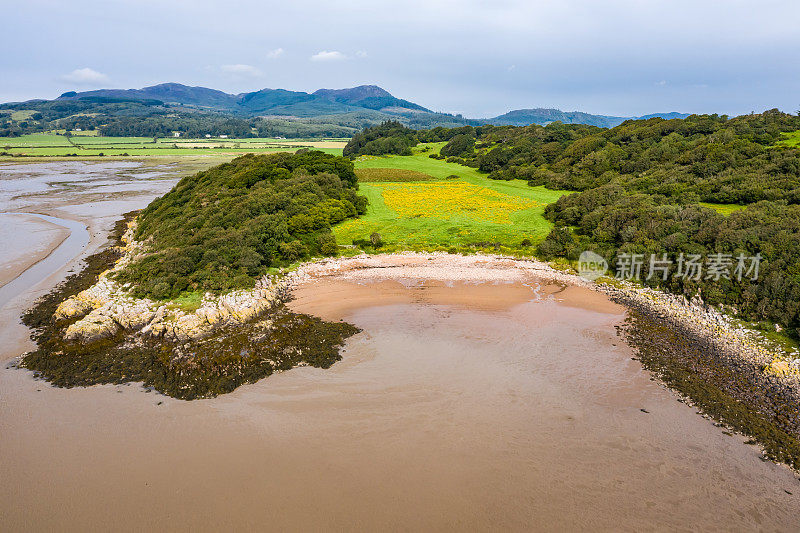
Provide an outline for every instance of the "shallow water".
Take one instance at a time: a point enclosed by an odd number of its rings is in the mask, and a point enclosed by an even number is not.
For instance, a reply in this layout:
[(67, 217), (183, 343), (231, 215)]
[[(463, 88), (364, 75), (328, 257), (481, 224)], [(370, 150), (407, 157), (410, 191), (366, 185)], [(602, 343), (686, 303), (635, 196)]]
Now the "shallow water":
[[(104, 243), (108, 231), (124, 213), (145, 207), (152, 199), (168, 190), (177, 180), (172, 165), (146, 166), (139, 162), (92, 162), (68, 161), (47, 163), (0, 164), (0, 269), (0, 308), (7, 305), (10, 301), (38, 288), (65, 266)], [(52, 279), (49, 286), (58, 280)]]
[[(39, 214), (28, 214), (28, 216), (68, 230), (66, 237), (58, 243), (56, 247), (40, 260), (31, 265), (8, 282), (0, 287), (0, 308), (4, 307), (9, 302), (29, 289), (39, 284), (82, 252), (89, 243), (90, 237), (86, 226), (81, 222)], [(15, 252), (31, 253), (31, 249), (33, 245), (25, 242), (28, 236), (26, 231), (16, 226), (14, 235), (8, 238), (4, 235), (3, 239), (11, 242)], [(3, 215), (11, 215), (6, 213), (0, 213), (0, 231), (5, 231), (10, 227), (3, 222)]]

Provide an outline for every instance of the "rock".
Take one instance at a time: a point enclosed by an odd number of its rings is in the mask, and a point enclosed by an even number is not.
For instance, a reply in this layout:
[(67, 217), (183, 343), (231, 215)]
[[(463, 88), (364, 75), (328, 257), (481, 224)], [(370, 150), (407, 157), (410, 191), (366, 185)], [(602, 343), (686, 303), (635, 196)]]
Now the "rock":
[(208, 322), (203, 318), (196, 314), (182, 315), (176, 321), (174, 327), (174, 334), (177, 339), (181, 341), (186, 341), (192, 338), (196, 338), (201, 336), (208, 332), (210, 329)]
[(73, 296), (64, 301), (59, 304), (55, 312), (55, 317), (58, 319), (69, 319), (84, 315), (90, 312), (94, 308), (89, 302), (82, 300), (75, 296)]
[(112, 316), (117, 323), (124, 328), (130, 330), (140, 330), (153, 320), (156, 315), (145, 302), (138, 302), (129, 306), (121, 305), (119, 310), (115, 310), (115, 312)]
[(93, 310), (89, 315), (69, 326), (64, 334), (67, 340), (88, 342), (115, 335), (119, 329), (119, 325), (110, 317)]
[(764, 369), (765, 373), (770, 374), (781, 377), (787, 377), (798, 371), (791, 366), (789, 362), (781, 360), (775, 359)]

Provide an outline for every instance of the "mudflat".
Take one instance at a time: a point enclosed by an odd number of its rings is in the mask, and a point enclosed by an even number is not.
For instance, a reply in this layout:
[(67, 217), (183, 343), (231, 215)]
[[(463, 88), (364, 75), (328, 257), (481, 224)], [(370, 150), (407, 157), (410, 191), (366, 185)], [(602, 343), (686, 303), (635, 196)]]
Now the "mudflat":
[(616, 332), (625, 310), (593, 291), (502, 269), (466, 271), (429, 264), (410, 270), (386, 257), (378, 267), (308, 277), (294, 290), (293, 310), (351, 322), (363, 330), (346, 342), (342, 360), (328, 369), (303, 367), (277, 374), (214, 399), (185, 402), (146, 391), (136, 384), (58, 389), (6, 364), (33, 345), (16, 319), (33, 297), (58, 279), (58, 272), (0, 310), (0, 504), (2, 530), (129, 530), (151, 528), (175, 530), (262, 529), (417, 529), (634, 530), (649, 529), (796, 530), (800, 483), (789, 469), (760, 459), (759, 449), (716, 427), (651, 379)]

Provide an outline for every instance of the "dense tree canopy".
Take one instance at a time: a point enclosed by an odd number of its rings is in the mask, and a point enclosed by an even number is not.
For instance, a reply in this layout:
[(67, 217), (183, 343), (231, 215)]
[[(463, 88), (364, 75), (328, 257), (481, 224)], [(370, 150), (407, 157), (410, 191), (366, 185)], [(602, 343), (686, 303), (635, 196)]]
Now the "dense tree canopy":
[(361, 132), (353, 136), (343, 150), (343, 156), (374, 155), (411, 155), (411, 148), (419, 143), (415, 130), (410, 129), (395, 121), (387, 121), (379, 125), (366, 128)]
[(337, 254), (336, 239), (330, 229), (331, 225), (366, 212), (366, 199), (356, 194), (357, 182), (352, 163), (347, 159), (318, 152), (301, 151), (296, 154), (247, 155), (182, 180), (167, 194), (151, 203), (140, 215), (136, 238), (147, 243), (148, 253), (126, 267), (119, 275), (119, 281), (132, 283), (134, 295), (158, 298), (174, 297), (185, 291), (217, 291), (252, 286), (254, 279), (271, 267), (283, 266), (313, 256)]

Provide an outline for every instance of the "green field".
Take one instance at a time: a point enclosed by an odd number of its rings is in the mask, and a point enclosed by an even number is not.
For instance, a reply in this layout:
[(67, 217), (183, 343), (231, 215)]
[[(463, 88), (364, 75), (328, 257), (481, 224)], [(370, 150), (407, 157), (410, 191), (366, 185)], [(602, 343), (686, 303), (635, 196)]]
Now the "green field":
[(789, 133), (783, 133), (784, 138), (777, 143), (780, 145), (788, 146), (792, 147), (796, 147), (800, 146), (800, 131), (796, 131)]
[(744, 209), (748, 206), (744, 205), (736, 204), (722, 204), (714, 203), (700, 202), (699, 205), (712, 209), (723, 215), (727, 216), (734, 212)]
[(0, 159), (6, 160), (24, 157), (73, 157), (80, 158), (109, 156), (113, 157), (194, 156), (202, 155), (229, 156), (233, 157), (246, 153), (269, 153), (281, 151), (295, 151), (300, 148), (307, 147), (333, 154), (340, 154), (346, 140), (337, 139), (319, 140), (269, 139), (265, 138), (243, 139), (207, 139), (161, 138), (157, 139), (138, 137), (100, 137), (87, 132), (78, 132), (69, 137), (52, 133), (33, 134), (0, 139)]
[(373, 232), (379, 233), (387, 249), (411, 248), (416, 249), (462, 249), (474, 246), (485, 247), (500, 243), (507, 248), (519, 248), (523, 240), (527, 239), (535, 244), (546, 236), (552, 226), (543, 216), (545, 206), (568, 192), (528, 186), (526, 182), (491, 180), (476, 169), (429, 158), (428, 152), (416, 151), (413, 156), (361, 157), (356, 162), (356, 169), (400, 169), (431, 175), (434, 180), (410, 182), (401, 178), (396, 182), (360, 182), (359, 192), (369, 199), (367, 214), (361, 218), (343, 223), (333, 228), (339, 244), (349, 244), (356, 240), (368, 240)]

